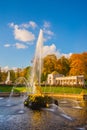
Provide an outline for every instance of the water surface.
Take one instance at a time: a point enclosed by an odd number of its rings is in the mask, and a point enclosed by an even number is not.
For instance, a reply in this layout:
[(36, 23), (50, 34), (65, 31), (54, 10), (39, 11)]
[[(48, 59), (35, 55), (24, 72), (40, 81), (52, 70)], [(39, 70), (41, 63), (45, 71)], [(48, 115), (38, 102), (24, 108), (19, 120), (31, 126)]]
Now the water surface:
[[(23, 100), (20, 98), (14, 97), (16, 98), (12, 98), (9, 105), (7, 105), (8, 98), (1, 98), (0, 101), (0, 130), (86, 130), (87, 128), (87, 103), (83, 101), (79, 101), (66, 99), (58, 99), (59, 103), (59, 106), (57, 110), (54, 110), (52, 107), (49, 112), (49, 110), (33, 111), (23, 105)], [(79, 106), (81, 107), (78, 107)]]

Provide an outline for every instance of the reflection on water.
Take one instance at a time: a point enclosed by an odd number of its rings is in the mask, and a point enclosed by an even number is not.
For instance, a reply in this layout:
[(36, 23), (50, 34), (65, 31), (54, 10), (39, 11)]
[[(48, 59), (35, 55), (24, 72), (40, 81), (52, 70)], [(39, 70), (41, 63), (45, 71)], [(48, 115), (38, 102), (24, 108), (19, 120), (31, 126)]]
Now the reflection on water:
[[(71, 107), (76, 103), (71, 101), (73, 100), (66, 99), (66, 103), (64, 102), (63, 104), (63, 99), (58, 99), (59, 103), (59, 106), (58, 111), (55, 111), (55, 110), (51, 112), (52, 111), (45, 110), (37, 111), (33, 111), (28, 108), (24, 107), (24, 105), (21, 109), (22, 103), (22, 102), (20, 98), (13, 98), (12, 101), (15, 104), (11, 106), (6, 106), (7, 100), (7, 98), (2, 98), (0, 101), (0, 130), (34, 130), (86, 130), (87, 128), (87, 102), (82, 101), (78, 101), (79, 105), (83, 108), (82, 109), (78, 109)], [(74, 119), (73, 121), (69, 120), (73, 118)]]

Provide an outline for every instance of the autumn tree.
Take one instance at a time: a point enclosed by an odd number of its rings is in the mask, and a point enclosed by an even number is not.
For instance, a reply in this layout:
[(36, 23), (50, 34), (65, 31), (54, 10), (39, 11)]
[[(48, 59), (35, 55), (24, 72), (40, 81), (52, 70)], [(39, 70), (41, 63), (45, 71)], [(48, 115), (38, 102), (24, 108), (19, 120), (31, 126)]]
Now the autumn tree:
[(87, 52), (83, 52), (82, 55), (84, 63), (84, 70), (85, 72), (84, 73), (86, 81), (87, 79)]
[(65, 56), (63, 56), (57, 60), (56, 69), (56, 71), (60, 74), (62, 74), (66, 76), (67, 75), (68, 75), (70, 69), (69, 62), (68, 58), (65, 58)]
[(85, 77), (85, 60), (83, 55), (81, 54), (72, 54), (72, 57), (71, 55), (69, 62), (70, 60), (70, 70), (69, 75), (84, 75)]

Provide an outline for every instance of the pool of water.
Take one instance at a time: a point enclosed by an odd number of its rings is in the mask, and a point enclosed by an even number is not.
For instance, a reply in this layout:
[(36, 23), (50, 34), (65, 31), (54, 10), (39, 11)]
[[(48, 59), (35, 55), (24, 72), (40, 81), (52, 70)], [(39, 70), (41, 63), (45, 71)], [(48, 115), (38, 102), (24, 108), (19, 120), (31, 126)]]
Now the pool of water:
[(52, 105), (53, 106), (49, 109), (43, 109), (40, 111), (34, 111), (26, 107), (24, 107), (23, 102), (24, 101), (20, 98), (16, 97), (10, 100), (10, 102), (8, 102), (8, 98), (0, 98), (0, 130), (86, 130), (87, 128), (87, 102), (74, 100), (68, 99), (58, 99), (59, 105), (59, 106), (57, 109), (56, 107)]

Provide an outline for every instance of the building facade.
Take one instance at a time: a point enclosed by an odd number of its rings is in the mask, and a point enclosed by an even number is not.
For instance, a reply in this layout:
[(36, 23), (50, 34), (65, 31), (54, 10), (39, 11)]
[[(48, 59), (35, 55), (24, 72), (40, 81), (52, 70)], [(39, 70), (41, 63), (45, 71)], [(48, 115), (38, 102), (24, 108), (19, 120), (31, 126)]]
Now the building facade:
[(48, 74), (47, 81), (48, 85), (63, 85), (76, 86), (84, 86), (84, 81), (85, 83), (84, 79), (84, 75), (72, 76), (67, 76), (57, 75), (59, 74), (56, 75), (52, 74)]

